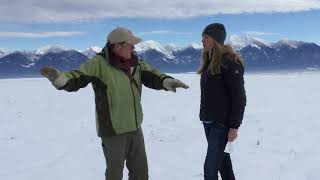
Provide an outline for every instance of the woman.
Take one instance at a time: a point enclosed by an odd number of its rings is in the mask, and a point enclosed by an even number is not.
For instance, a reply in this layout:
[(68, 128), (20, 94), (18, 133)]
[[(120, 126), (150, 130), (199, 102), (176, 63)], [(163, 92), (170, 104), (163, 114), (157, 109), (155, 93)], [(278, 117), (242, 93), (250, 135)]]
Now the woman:
[(218, 180), (218, 173), (219, 171), (223, 180), (236, 180), (232, 169), (230, 154), (224, 152), (227, 142), (232, 142), (237, 138), (238, 130), (242, 121), (246, 103), (246, 99), (243, 76), (244, 72), (244, 66), (240, 57), (233, 49), (230, 45), (224, 45), (226, 34), (224, 25), (219, 23), (209, 24), (203, 31), (202, 36), (203, 49), (202, 56), (202, 65), (198, 72), (201, 76), (201, 96), (200, 119), (203, 123), (208, 144), (207, 153), (204, 165), (204, 180)]

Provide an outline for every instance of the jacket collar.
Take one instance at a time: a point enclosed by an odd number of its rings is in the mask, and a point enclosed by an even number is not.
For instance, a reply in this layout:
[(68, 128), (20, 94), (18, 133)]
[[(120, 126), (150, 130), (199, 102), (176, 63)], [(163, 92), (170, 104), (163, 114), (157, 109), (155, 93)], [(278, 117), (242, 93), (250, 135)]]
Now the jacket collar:
[(134, 68), (132, 72), (132, 74), (134, 74), (136, 67), (138, 63), (138, 59), (137, 55), (133, 54), (132, 55), (130, 60), (124, 60), (122, 57), (118, 56), (111, 52), (111, 51), (106, 45), (99, 54), (96, 55), (100, 55), (105, 58), (106, 61), (110, 63), (110, 65), (111, 65), (116, 68), (119, 69), (123, 70), (124, 72), (130, 76), (131, 76), (130, 68), (129, 67), (129, 71), (127, 66), (125, 66), (123, 62), (127, 61), (131, 61), (129, 62), (131, 66), (132, 67)]

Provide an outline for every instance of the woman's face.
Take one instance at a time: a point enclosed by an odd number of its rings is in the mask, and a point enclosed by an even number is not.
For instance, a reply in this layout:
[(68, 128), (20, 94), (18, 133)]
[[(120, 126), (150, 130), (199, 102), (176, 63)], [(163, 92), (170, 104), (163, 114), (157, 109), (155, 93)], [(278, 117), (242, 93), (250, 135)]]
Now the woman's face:
[(213, 48), (214, 44), (214, 42), (213, 38), (205, 34), (203, 34), (202, 39), (203, 49), (204, 51), (208, 51)]

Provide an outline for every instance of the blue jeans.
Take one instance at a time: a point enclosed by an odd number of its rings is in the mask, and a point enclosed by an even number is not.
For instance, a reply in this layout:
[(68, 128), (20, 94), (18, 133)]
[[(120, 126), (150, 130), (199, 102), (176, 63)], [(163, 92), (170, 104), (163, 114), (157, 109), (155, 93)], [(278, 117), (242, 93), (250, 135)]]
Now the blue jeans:
[(232, 164), (231, 160), (230, 155), (229, 153), (225, 153), (224, 150), (228, 141), (228, 134), (229, 128), (220, 123), (214, 122), (210, 123), (203, 123), (206, 137), (208, 144), (207, 152), (205, 161), (204, 166), (204, 180), (218, 180), (218, 173), (219, 171), (222, 178), (222, 180), (235, 180), (234, 174), (232, 168)]

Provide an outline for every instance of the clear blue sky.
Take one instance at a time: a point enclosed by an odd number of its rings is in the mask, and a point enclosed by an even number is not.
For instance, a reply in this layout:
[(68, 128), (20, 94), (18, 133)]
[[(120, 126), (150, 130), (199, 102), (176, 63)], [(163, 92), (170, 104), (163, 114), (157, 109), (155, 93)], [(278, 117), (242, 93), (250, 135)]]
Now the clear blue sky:
[[(30, 50), (49, 45), (61, 45), (68, 48), (79, 49), (83, 49), (92, 46), (103, 46), (105, 42), (108, 32), (117, 26), (125, 26), (132, 30), (134, 34), (146, 40), (154, 40), (164, 44), (175, 44), (181, 46), (185, 46), (191, 43), (199, 43), (201, 39), (201, 33), (204, 27), (209, 23), (218, 22), (225, 24), (228, 36), (235, 34), (240, 35), (247, 34), (267, 40), (271, 41), (275, 41), (286, 38), (288, 39), (305, 41), (320, 44), (320, 2), (312, 0), (299, 1), (285, 0), (281, 3), (267, 3), (270, 1), (259, 1), (260, 3), (253, 1), (249, 1), (241, 3), (232, 0), (228, 3), (211, 3), (211, 0), (202, 0), (202, 4), (195, 1), (190, 1), (172, 0), (172, 3), (163, 3), (159, 2), (154, 4), (154, 8), (144, 8), (144, 4), (139, 4), (139, 1), (123, 0), (117, 4), (104, 2), (99, 0), (93, 0), (92, 4), (83, 0), (79, 0), (79, 5), (69, 0), (58, 0), (58, 2), (46, 2), (38, 0), (25, 0), (24, 4), (18, 6), (15, 2), (7, 1), (4, 7), (0, 7), (0, 49), (17, 50)], [(138, 2), (138, 3), (132, 6), (132, 2)], [(104, 10), (101, 6), (107, 7)], [(150, 7), (147, 3), (145, 6)]]

